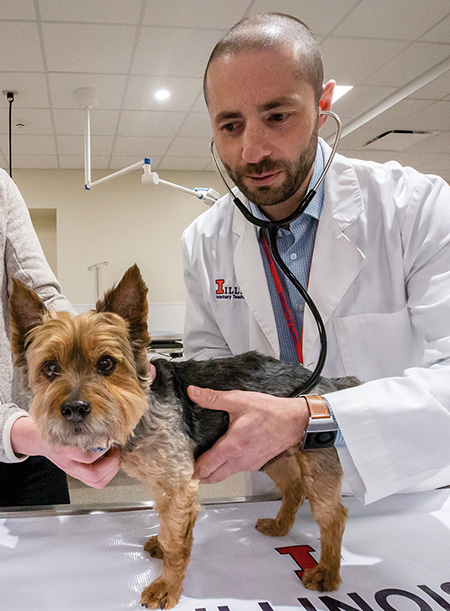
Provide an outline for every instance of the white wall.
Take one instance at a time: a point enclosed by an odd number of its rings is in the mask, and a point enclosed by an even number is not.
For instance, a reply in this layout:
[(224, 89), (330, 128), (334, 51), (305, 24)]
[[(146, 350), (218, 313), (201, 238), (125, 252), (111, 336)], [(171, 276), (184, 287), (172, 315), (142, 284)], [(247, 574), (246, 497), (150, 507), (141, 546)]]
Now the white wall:
[[(86, 191), (84, 187), (84, 172), (80, 170), (16, 170), (13, 175), (29, 208), (55, 208), (57, 213), (57, 271), (65, 294), (73, 304), (94, 304), (96, 297), (95, 273), (86, 268), (97, 262), (107, 260), (109, 265), (101, 268), (103, 291), (119, 280), (123, 273), (130, 265), (137, 263), (149, 288), (149, 302), (160, 304), (179, 304), (184, 308), (185, 294), (182, 271), (180, 240), (182, 232), (195, 217), (206, 210), (207, 206), (195, 197), (165, 186), (143, 186), (140, 181), (141, 172), (134, 172)], [(224, 190), (215, 172), (162, 172), (161, 178), (190, 188), (202, 186), (212, 187), (222, 194)], [(109, 172), (95, 172), (91, 178), (94, 180)]]
[(30, 213), (33, 224), (49, 264), (56, 276), (57, 274), (57, 215), (55, 209), (44, 208), (36, 208), (30, 209)]

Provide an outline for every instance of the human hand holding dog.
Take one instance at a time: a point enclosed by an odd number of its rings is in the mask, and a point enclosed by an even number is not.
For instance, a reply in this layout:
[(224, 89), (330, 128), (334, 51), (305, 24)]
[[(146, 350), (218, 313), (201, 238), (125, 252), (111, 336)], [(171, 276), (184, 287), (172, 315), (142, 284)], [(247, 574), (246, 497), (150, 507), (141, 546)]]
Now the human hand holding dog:
[(21, 417), (16, 420), (11, 429), (11, 445), (14, 453), (30, 456), (44, 456), (69, 475), (80, 480), (91, 487), (99, 489), (104, 488), (117, 473), (120, 467), (120, 460), (118, 451), (114, 449), (107, 452), (97, 452), (70, 447), (62, 447), (52, 446), (42, 439), (35, 421), (28, 417)]
[(230, 417), (229, 427), (225, 435), (220, 438), (211, 449), (201, 455), (195, 464), (194, 477), (199, 478), (201, 483), (217, 483), (235, 473), (243, 471), (257, 471), (270, 460), (284, 451), (300, 442), (309, 421), (309, 412), (304, 398), (282, 398), (262, 393), (246, 391), (220, 391), (188, 386), (188, 396), (202, 408), (227, 411)]

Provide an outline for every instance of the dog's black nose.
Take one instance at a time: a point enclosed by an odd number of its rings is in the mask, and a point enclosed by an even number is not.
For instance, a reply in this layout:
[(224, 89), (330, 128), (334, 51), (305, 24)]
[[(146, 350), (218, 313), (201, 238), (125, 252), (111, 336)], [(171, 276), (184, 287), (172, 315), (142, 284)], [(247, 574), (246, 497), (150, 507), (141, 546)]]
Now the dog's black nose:
[(91, 405), (89, 402), (82, 400), (66, 400), (61, 406), (61, 414), (69, 421), (75, 424), (80, 422), (90, 413), (91, 409)]

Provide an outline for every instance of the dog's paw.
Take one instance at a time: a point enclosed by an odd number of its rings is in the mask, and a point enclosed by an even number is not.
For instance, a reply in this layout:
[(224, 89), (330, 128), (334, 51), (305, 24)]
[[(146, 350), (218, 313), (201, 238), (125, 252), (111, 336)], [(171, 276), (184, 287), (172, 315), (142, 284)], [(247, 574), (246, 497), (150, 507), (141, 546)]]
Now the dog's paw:
[(258, 531), (267, 536), (285, 536), (289, 532), (290, 528), (282, 524), (276, 519), (272, 519), (268, 518), (266, 519), (258, 519), (255, 527)]
[(168, 585), (163, 578), (160, 577), (153, 582), (143, 590), (140, 603), (144, 608), (151, 609), (169, 609), (173, 607), (178, 603), (181, 593), (179, 589), (175, 590)]
[(144, 546), (144, 550), (150, 554), (154, 558), (162, 559), (164, 557), (164, 553), (159, 543), (157, 535), (150, 537)]
[(337, 590), (341, 582), (339, 575), (339, 572), (327, 571), (319, 564), (315, 568), (304, 570), (302, 577), (302, 581), (305, 587), (311, 590), (316, 590), (320, 592), (325, 592)]

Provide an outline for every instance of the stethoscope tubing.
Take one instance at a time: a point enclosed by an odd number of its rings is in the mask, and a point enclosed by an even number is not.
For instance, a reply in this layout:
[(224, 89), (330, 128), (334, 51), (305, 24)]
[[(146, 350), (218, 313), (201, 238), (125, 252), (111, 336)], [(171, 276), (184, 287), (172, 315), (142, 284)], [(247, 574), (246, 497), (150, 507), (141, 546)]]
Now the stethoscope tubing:
[(329, 169), (336, 153), (342, 127), (340, 119), (337, 114), (331, 111), (320, 111), (320, 113), (330, 116), (336, 121), (337, 131), (331, 152), (321, 174), (314, 185), (305, 196), (295, 211), (286, 217), (278, 221), (264, 220), (255, 216), (233, 192), (221, 170), (214, 151), (215, 138), (211, 138), (210, 147), (211, 153), (216, 169), (232, 199), (234, 203), (243, 215), (250, 223), (267, 230), (272, 254), (274, 259), (282, 271), (301, 295), (313, 315), (318, 329), (321, 347), (318, 360), (312, 374), (301, 387), (293, 392), (290, 396), (295, 397), (306, 394), (312, 390), (318, 381), (326, 361), (327, 349), (327, 337), (324, 322), (317, 307), (305, 288), (301, 284), (284, 262), (279, 253), (277, 245), (277, 236), (279, 228), (291, 222), (303, 213), (317, 192)]

